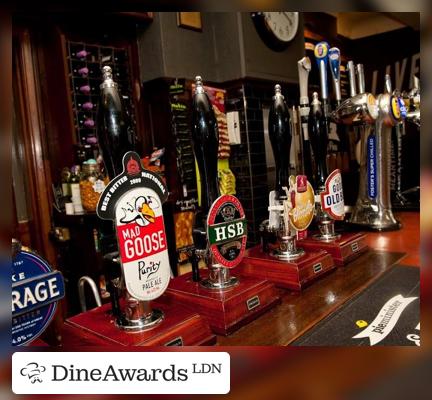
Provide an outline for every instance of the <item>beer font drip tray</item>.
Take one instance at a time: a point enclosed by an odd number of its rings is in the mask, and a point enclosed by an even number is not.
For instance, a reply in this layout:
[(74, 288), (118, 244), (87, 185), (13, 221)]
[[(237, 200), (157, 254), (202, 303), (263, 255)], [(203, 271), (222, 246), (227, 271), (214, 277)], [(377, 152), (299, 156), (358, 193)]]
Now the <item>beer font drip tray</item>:
[[(239, 278), (239, 284), (226, 289), (218, 290), (204, 288), (199, 282), (194, 282), (190, 273), (179, 276), (172, 280), (166, 292), (173, 300), (195, 311), (207, 319), (211, 329), (217, 334), (228, 335), (254, 319), (274, 306), (280, 303), (278, 292), (274, 285), (266, 280), (243, 276), (239, 275), (238, 266), (232, 270), (233, 274)], [(206, 279), (207, 270), (200, 270), (202, 279)]]
[[(260, 244), (247, 250), (244, 258), (240, 266), (242, 273), (246, 275), (269, 280), (279, 287), (298, 291), (328, 272), (332, 271), (336, 267), (332, 258), (325, 250), (307, 251), (304, 255), (294, 260), (280, 260), (269, 254), (263, 251)], [(299, 241), (299, 247), (303, 247)]]
[(72, 317), (65, 321), (69, 331), (73, 330), (74, 334), (82, 338), (82, 343), (86, 345), (111, 345), (134, 346), (185, 346), (212, 345), (216, 343), (216, 337), (211, 331), (205, 319), (196, 313), (180, 306), (168, 296), (164, 295), (151, 302), (152, 308), (161, 310), (164, 315), (162, 322), (150, 329), (139, 331), (125, 331), (116, 326), (115, 319), (111, 312), (111, 305), (107, 304)]
[(308, 251), (315, 251), (319, 249), (327, 251), (332, 257), (337, 266), (342, 266), (357, 258), (359, 256), (368, 250), (368, 247), (366, 243), (366, 234), (362, 233), (342, 232), (340, 238), (333, 241), (328, 241), (317, 240), (310, 238), (303, 239), (298, 241), (298, 245)]

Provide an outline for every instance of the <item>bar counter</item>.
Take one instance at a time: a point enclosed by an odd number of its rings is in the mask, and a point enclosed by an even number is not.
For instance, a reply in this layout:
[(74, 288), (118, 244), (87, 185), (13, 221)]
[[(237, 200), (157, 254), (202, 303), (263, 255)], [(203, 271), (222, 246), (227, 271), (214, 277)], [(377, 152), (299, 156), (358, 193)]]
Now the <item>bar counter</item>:
[(321, 320), (337, 310), (340, 306), (364, 290), (393, 266), (398, 263), (406, 265), (419, 266), (419, 213), (413, 212), (406, 212), (395, 215), (402, 223), (402, 229), (398, 231), (377, 233), (373, 232), (368, 233), (367, 240), (370, 250), (346, 266), (338, 268), (299, 293), (280, 290), (282, 304), (228, 337), (218, 337), (218, 345), (245, 345), (249, 346), (268, 345), (288, 345), (310, 329)]
[[(416, 267), (420, 264), (419, 250), (420, 216), (418, 212), (403, 212), (395, 215), (402, 223), (402, 229), (394, 232), (368, 233), (367, 240), (370, 250), (347, 265), (336, 269), (312, 284), (301, 292), (295, 292), (279, 289), (281, 304), (275, 307), (258, 318), (227, 337), (217, 336), (217, 344), (223, 346), (285, 346), (291, 343), (317, 324), (321, 320), (337, 310), (342, 305), (363, 291), (396, 264), (401, 264)], [(65, 324), (62, 332), (63, 346), (83, 345), (81, 334)]]

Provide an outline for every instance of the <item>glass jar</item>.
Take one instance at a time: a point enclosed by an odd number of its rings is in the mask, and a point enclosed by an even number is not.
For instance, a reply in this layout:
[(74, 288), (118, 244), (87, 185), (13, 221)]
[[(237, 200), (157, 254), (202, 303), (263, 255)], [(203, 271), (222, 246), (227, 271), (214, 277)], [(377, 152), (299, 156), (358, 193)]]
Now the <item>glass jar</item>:
[(81, 200), (83, 208), (88, 212), (95, 212), (100, 196), (108, 182), (108, 178), (103, 175), (100, 171), (99, 166), (94, 158), (83, 162), (82, 172), (80, 182), (80, 186)]

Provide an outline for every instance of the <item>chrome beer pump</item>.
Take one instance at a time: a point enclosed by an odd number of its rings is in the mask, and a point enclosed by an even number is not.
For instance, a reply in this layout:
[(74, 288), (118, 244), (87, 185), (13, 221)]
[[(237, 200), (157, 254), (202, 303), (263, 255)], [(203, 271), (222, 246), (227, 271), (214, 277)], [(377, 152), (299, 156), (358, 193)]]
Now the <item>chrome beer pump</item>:
[[(294, 260), (300, 257), (305, 253), (303, 249), (297, 248), (296, 243), (296, 231), (292, 229), (289, 217), (290, 210), (293, 208), (288, 190), (288, 181), (289, 159), (292, 138), (292, 134), (290, 128), (290, 115), (284, 97), (281, 92), (281, 87), (278, 83), (274, 88), (275, 92), (269, 114), (269, 134), (276, 165), (276, 179), (275, 190), (271, 191), (269, 195), (269, 216), (268, 225), (264, 222), (264, 229), (266, 229), (269, 235), (275, 234), (278, 245), (276, 249), (272, 250), (270, 254), (281, 260)], [(268, 250), (267, 244), (263, 243), (263, 246)]]
[(408, 93), (403, 95), (403, 98), (406, 102), (407, 110), (407, 114), (406, 119), (411, 121), (415, 123), (419, 129), (421, 123), (420, 112), (420, 82), (419, 77), (413, 76), (413, 87)]
[[(391, 142), (393, 142), (391, 158), (393, 158), (392, 162), (390, 183), (391, 189), (391, 200), (394, 207), (395, 205), (404, 206), (407, 202), (407, 201), (402, 193), (402, 139), (405, 134), (405, 120), (402, 120), (392, 128)], [(406, 111), (405, 104), (400, 96), (402, 94), (397, 90), (392, 91), (392, 85), (390, 75), (386, 73), (384, 88), (386, 93), (392, 94), (398, 97), (402, 115), (406, 118)]]
[[(238, 278), (231, 276), (230, 269), (223, 266), (216, 262), (212, 253), (209, 248), (209, 244), (207, 234), (207, 221), (208, 213), (213, 203), (219, 196), (219, 189), (217, 169), (217, 161), (219, 137), (217, 121), (211, 104), (207, 94), (204, 89), (201, 76), (196, 76), (195, 81), (195, 92), (193, 97), (192, 122), (192, 136), (195, 156), (196, 158), (201, 179), (201, 206), (195, 217), (195, 222), (193, 230), (194, 249), (192, 256), (192, 262), (193, 280), (208, 289), (226, 289), (237, 285), (239, 282)], [(201, 280), (199, 274), (199, 261), (203, 261), (209, 270), (209, 274), (208, 278)]]
[(383, 93), (376, 98), (371, 94), (365, 92), (363, 65), (358, 63), (357, 71), (360, 94), (346, 100), (337, 108), (333, 114), (334, 119), (345, 124), (360, 124), (361, 131), (360, 180), (358, 197), (349, 221), (352, 224), (378, 231), (399, 229), (400, 225), (393, 216), (390, 198), (390, 152), (391, 128), (402, 120), (399, 98), (390, 93)]

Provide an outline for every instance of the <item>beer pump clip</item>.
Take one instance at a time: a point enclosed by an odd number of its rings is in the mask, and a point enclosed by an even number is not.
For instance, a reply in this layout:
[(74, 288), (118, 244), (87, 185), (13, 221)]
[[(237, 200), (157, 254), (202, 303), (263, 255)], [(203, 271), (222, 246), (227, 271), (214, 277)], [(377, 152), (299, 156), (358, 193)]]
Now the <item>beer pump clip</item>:
[(118, 313), (116, 323), (118, 327), (127, 330), (143, 330), (151, 328), (160, 323), (165, 316), (160, 309), (152, 309), (149, 302), (161, 296), (169, 284), (171, 273), (162, 209), (162, 205), (168, 196), (168, 190), (160, 176), (143, 168), (139, 157), (137, 153), (130, 151), (123, 156), (123, 172), (112, 179), (100, 197), (97, 208), (97, 214), (99, 218), (114, 221), (119, 249), (119, 260), (122, 267), (122, 283), (126, 290), (124, 311), (120, 312), (120, 306), (116, 307)]
[(306, 230), (312, 221), (313, 217), (313, 207), (314, 199), (313, 190), (305, 175), (290, 177), (290, 187), (281, 187), (287, 198), (279, 199), (276, 190), (271, 191), (269, 195), (269, 212), (268, 231), (276, 233), (278, 245), (277, 248), (270, 251), (271, 255), (281, 260), (294, 260), (304, 255), (306, 251), (296, 246), (297, 238), (297, 232)]

